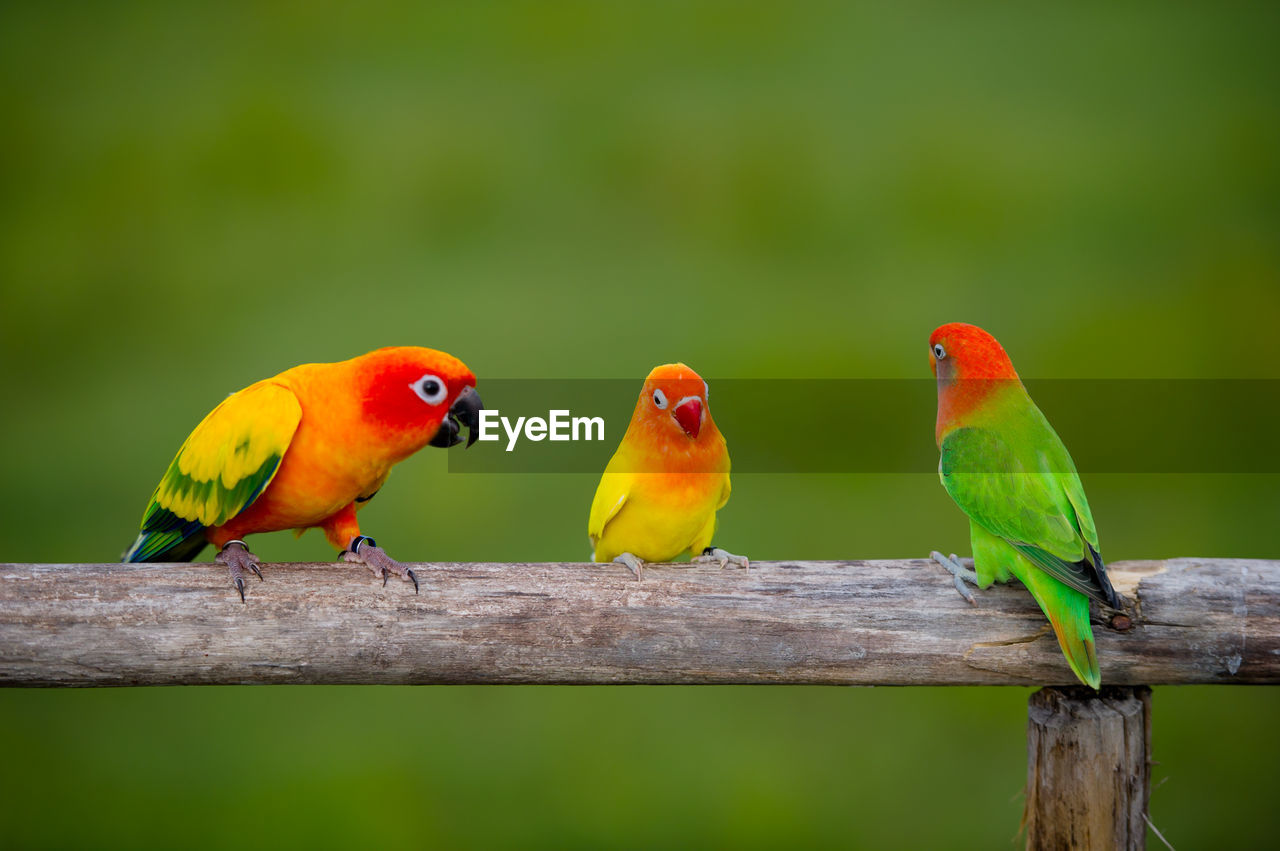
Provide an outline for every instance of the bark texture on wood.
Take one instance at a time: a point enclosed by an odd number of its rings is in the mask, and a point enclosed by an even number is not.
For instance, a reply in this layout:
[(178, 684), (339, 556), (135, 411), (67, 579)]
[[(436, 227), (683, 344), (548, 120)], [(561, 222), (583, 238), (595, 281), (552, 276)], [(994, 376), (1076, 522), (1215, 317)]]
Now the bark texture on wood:
[(1146, 822), (1150, 784), (1150, 743), (1151, 689), (1110, 686), (1097, 693), (1085, 687), (1045, 688), (1034, 693), (1029, 701), (1027, 794), (1024, 822), (1027, 849), (1120, 849), (1138, 851), (1145, 848)]
[[(214, 564), (148, 565), (0, 565), (0, 684), (58, 686), (262, 683), (801, 683), (864, 685), (1071, 685), (1074, 680), (1044, 618), (1024, 588), (1001, 586), (977, 593), (978, 606), (964, 604), (946, 572), (928, 560), (763, 563), (748, 571), (684, 565), (648, 567), (641, 583), (618, 564), (415, 564), (423, 592), (394, 579), (384, 588), (364, 567), (345, 565), (263, 565), (264, 583), (250, 578), (246, 605), (230, 586), (225, 568)], [(1134, 601), (1131, 629), (1109, 628), (1110, 614), (1095, 610), (1095, 631), (1105, 684), (1216, 683), (1280, 683), (1280, 561), (1181, 559), (1113, 564), (1109, 570), (1118, 589)]]

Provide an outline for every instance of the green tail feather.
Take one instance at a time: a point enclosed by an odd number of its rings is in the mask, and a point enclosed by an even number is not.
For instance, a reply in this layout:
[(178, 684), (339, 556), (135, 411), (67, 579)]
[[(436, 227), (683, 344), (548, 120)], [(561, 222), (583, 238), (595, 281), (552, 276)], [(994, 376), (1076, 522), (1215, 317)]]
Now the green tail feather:
[(1012, 574), (1027, 588), (1052, 625), (1063, 653), (1072, 670), (1081, 681), (1097, 690), (1100, 685), (1100, 672), (1089, 617), (1089, 597), (1052, 577), (1006, 541), (988, 532), (975, 522), (971, 522), (971, 539), (980, 586), (985, 587), (995, 581), (1006, 581)]
[(1068, 587), (1034, 568), (1021, 578), (1052, 625), (1063, 653), (1071, 669), (1084, 684), (1098, 690), (1101, 682), (1099, 666), (1089, 616), (1089, 597)]

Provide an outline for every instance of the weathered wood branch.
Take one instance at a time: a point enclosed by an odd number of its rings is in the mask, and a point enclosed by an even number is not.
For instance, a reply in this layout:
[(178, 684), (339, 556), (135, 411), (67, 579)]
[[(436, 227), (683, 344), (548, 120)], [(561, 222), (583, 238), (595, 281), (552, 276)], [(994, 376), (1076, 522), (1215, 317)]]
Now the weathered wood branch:
[[(0, 565), (0, 684), (44, 686), (263, 683), (786, 683), (869, 685), (1069, 685), (1073, 680), (1042, 614), (1022, 587), (997, 587), (979, 593), (977, 608), (962, 602), (944, 571), (926, 560), (757, 563), (749, 571), (683, 566), (654, 566), (640, 583), (619, 566), (572, 564), (425, 564), (416, 567), (423, 593), (395, 580), (384, 588), (362, 567), (339, 565), (264, 565), (265, 582), (250, 581), (248, 603), (242, 605), (220, 565)], [(1115, 585), (1133, 601), (1133, 626), (1123, 633), (1108, 625), (1110, 613), (1094, 612), (1099, 655), (1105, 684), (1280, 683), (1280, 562), (1223, 558), (1116, 563), (1109, 569)]]

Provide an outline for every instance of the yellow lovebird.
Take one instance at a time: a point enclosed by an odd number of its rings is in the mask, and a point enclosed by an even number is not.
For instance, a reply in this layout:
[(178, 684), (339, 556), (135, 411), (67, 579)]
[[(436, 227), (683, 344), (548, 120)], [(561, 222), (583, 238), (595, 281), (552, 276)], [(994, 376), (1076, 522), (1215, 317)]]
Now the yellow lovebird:
[(668, 562), (688, 551), (696, 562), (749, 567), (749, 560), (710, 545), (717, 526), (716, 513), (730, 499), (730, 462), (726, 442), (710, 415), (707, 383), (688, 366), (680, 363), (657, 366), (647, 377), (627, 431), (603, 475), (592, 504), (588, 527), (594, 561), (623, 563), (640, 579), (644, 562)]

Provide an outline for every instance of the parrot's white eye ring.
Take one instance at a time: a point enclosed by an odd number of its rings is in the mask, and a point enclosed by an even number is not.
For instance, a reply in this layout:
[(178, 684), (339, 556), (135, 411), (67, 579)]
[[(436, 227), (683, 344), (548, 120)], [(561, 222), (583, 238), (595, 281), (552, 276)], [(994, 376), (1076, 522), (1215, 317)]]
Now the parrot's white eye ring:
[(705, 380), (703, 381), (704, 389), (704, 399), (709, 402), (709, 386)]
[(932, 348), (933, 354), (937, 360), (943, 360), (946, 356), (946, 349), (939, 343), (935, 343)]
[(660, 409), (667, 409), (668, 401), (663, 391), (659, 388), (654, 390), (653, 395), (654, 404)]
[(448, 390), (444, 380), (432, 374), (427, 374), (412, 382), (409, 386), (420, 399), (430, 405), (437, 405), (441, 403), (447, 398)]

